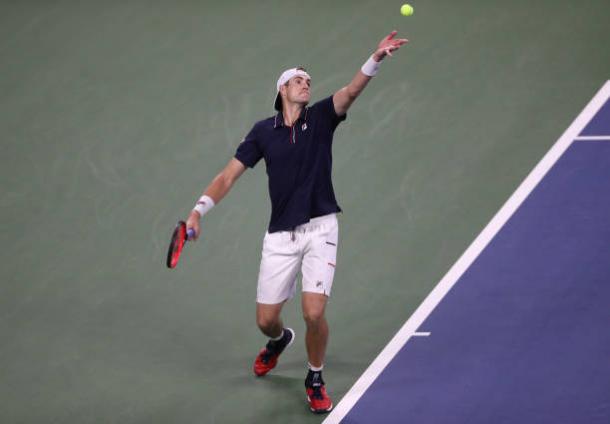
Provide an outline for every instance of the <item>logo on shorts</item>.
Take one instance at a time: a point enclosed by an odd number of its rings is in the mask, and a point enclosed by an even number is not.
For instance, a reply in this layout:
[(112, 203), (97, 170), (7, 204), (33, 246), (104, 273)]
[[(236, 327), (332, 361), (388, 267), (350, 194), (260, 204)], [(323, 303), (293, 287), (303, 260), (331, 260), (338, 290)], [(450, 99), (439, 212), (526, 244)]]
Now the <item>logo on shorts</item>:
[(307, 125), (308, 124), (304, 123), (302, 125), (302, 131), (305, 131), (307, 129)]
[(316, 286), (318, 288), (322, 287), (323, 286), (323, 282), (321, 281), (317, 281)]

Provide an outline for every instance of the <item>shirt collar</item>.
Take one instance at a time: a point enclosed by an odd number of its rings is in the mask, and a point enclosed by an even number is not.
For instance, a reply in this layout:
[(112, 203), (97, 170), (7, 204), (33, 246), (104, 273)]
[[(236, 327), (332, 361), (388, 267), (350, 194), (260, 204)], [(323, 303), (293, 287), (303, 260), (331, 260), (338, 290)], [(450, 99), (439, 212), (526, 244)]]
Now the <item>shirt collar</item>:
[[(275, 116), (274, 125), (274, 129), (285, 126), (284, 123), (283, 113), (280, 110)], [(302, 119), (303, 122), (307, 122), (307, 119), (308, 107), (304, 107), (299, 116), (295, 122), (295, 123)]]

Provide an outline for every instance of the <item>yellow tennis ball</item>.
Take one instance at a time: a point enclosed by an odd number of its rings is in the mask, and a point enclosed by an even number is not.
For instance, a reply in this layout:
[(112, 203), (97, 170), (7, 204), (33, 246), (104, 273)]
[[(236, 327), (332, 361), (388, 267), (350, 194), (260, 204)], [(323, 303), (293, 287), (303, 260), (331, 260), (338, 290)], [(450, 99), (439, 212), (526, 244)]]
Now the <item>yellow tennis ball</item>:
[(412, 6), (408, 4), (403, 4), (400, 9), (401, 14), (405, 16), (411, 16), (414, 12), (414, 10)]

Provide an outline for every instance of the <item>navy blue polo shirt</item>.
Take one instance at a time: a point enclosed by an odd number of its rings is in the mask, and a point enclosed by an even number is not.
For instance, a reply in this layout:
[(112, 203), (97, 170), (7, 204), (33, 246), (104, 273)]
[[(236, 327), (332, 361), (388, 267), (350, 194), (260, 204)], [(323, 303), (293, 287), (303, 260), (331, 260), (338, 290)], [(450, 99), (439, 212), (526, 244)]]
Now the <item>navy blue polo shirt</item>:
[(346, 115), (340, 116), (335, 113), (332, 95), (304, 109), (292, 127), (285, 126), (281, 111), (276, 115), (256, 123), (236, 150), (235, 158), (248, 167), (254, 167), (262, 157), (265, 161), (272, 209), (268, 232), (272, 232), (290, 230), (299, 225), (307, 222), (312, 218), (342, 211), (336, 201), (331, 179), (333, 134), (339, 123), (346, 119)]

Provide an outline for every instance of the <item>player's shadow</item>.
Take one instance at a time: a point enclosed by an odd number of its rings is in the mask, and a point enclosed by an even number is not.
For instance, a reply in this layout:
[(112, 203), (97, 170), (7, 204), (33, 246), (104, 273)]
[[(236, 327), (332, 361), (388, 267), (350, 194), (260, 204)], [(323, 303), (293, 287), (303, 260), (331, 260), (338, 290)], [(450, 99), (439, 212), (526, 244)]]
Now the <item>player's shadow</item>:
[(353, 370), (363, 370), (367, 368), (370, 364), (367, 360), (362, 360), (358, 361), (336, 355), (330, 355), (330, 354), (326, 356), (325, 365), (334, 372), (343, 373), (350, 373), (355, 371)]
[(293, 391), (298, 392), (299, 396), (301, 396), (301, 391), (297, 390), (303, 386), (304, 391), (304, 378), (287, 376), (283, 375), (274, 374), (270, 374), (263, 377), (254, 377), (263, 384), (268, 384), (277, 389), (283, 391)]
[[(285, 413), (291, 414), (303, 407), (303, 411), (307, 411), (304, 405), (305, 394), (304, 381), (305, 376), (297, 377), (282, 375), (280, 370), (272, 370), (274, 372), (260, 378), (249, 373), (231, 378), (232, 382), (240, 387), (248, 386), (266, 392), (274, 398), (278, 399), (282, 399), (282, 407), (279, 409), (286, 409)], [(276, 410), (276, 413), (280, 413), (280, 410)]]
[(263, 377), (255, 377), (257, 385), (264, 385), (270, 391), (275, 393), (284, 400), (283, 406), (275, 411), (275, 417), (285, 416), (286, 418), (294, 416), (295, 411), (301, 411), (305, 415), (309, 414), (305, 401), (305, 396), (304, 377), (295, 377), (278, 374), (269, 374)]

